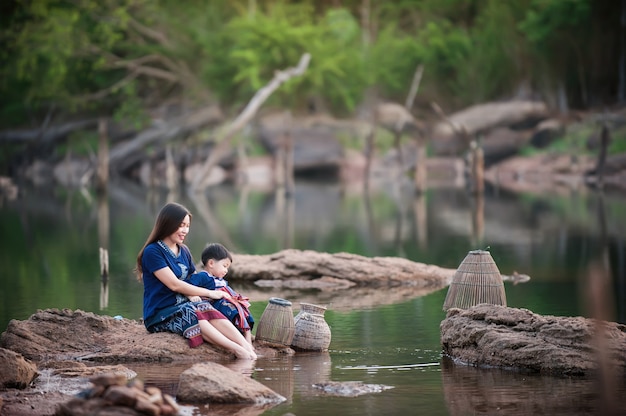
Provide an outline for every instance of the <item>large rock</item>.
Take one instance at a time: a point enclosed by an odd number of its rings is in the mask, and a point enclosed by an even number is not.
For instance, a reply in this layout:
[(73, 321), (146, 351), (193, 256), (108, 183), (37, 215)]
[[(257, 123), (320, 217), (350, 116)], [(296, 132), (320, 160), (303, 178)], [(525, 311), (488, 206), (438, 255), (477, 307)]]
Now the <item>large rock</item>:
[[(49, 309), (39, 311), (24, 321), (12, 320), (0, 338), (0, 347), (19, 352), (25, 357), (34, 361), (49, 360), (76, 360), (115, 363), (132, 362), (152, 362), (156, 361), (175, 362), (188, 362), (206, 360), (219, 360), (234, 358), (233, 354), (207, 343), (195, 348), (190, 348), (184, 337), (171, 333), (149, 333), (139, 321), (127, 319), (117, 319), (79, 310), (68, 310)], [(262, 354), (271, 356), (272, 350), (268, 349)]]
[(601, 368), (613, 370), (616, 377), (626, 378), (626, 325), (607, 322), (597, 322), (583, 317), (559, 317), (538, 315), (528, 310), (492, 305), (481, 304), (465, 310), (454, 308), (449, 310), (446, 318), (441, 324), (441, 341), (444, 353), (459, 362), (471, 365), (518, 369), (544, 374), (575, 376), (591, 376)]
[(194, 365), (181, 374), (176, 398), (182, 402), (191, 403), (253, 404), (260, 405), (277, 404), (287, 400), (262, 384), (250, 378), (216, 363), (208, 362)]
[(333, 127), (329, 125), (311, 125), (301, 120), (295, 120), (288, 114), (282, 112), (262, 117), (258, 124), (257, 139), (269, 154), (276, 155), (284, 144), (286, 139), (286, 135), (290, 135), (293, 155), (293, 167), (295, 173), (316, 172), (337, 172), (342, 162), (344, 150)]
[(235, 254), (233, 264), (229, 273), (231, 279), (249, 280), (254, 282), (280, 280), (285, 285), (294, 286), (297, 282), (303, 288), (321, 287), (326, 286), (343, 288), (352, 286), (385, 287), (405, 286), (440, 289), (448, 285), (456, 270), (411, 261), (405, 258), (393, 257), (367, 257), (349, 253), (326, 253), (309, 250), (288, 249), (269, 255), (255, 255)]
[(37, 368), (35, 364), (29, 361), (25, 360), (23, 356), (13, 351), (2, 348), (0, 348), (0, 369), (3, 369), (0, 373), (0, 387), (9, 388), (18, 388), (22, 389), (28, 386), (37, 375)]
[(438, 122), (433, 128), (431, 140), (436, 154), (454, 154), (467, 149), (467, 143), (463, 143), (463, 139), (459, 137), (459, 132), (464, 130), (472, 138), (478, 135), (487, 133), (491, 130), (501, 127), (509, 127), (515, 129), (522, 129), (531, 128), (548, 116), (547, 106), (541, 102), (520, 100), (505, 102), (493, 102), (476, 105), (450, 115), (445, 121)]

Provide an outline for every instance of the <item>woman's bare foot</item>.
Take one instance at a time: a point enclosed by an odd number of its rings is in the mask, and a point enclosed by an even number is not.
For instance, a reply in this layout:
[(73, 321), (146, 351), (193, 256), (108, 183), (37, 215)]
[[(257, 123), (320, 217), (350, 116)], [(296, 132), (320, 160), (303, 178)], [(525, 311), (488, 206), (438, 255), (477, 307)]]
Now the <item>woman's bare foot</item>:
[(257, 356), (255, 352), (253, 350), (252, 352), (245, 349), (245, 348), (242, 347), (237, 349), (234, 352), (238, 360), (239, 359), (256, 360)]

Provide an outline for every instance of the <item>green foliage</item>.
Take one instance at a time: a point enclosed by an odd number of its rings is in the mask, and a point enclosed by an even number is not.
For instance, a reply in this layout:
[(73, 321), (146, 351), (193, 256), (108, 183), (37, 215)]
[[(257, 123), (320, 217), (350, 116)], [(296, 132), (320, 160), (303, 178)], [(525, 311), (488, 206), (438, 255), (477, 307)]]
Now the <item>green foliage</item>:
[(528, 40), (533, 43), (542, 47), (549, 48), (553, 42), (561, 42), (564, 36), (578, 35), (577, 30), (583, 25), (587, 24), (589, 20), (591, 5), (589, 0), (533, 0), (528, 10), (527, 10), (525, 19), (519, 24), (519, 28), (526, 34)]
[[(252, 17), (247, 15), (234, 18), (229, 24), (227, 35), (231, 45), (228, 56), (229, 60), (228, 67), (237, 69), (231, 74), (233, 89), (237, 89), (242, 100), (248, 99), (254, 92), (268, 83), (273, 77), (275, 71), (285, 69), (296, 65), (303, 54), (307, 52), (311, 54), (311, 63), (304, 76), (288, 81), (271, 100), (280, 105), (302, 105), (302, 99), (318, 94), (326, 98), (338, 110), (352, 110), (356, 105), (360, 94), (365, 85), (363, 62), (358, 50), (359, 28), (353, 16), (343, 9), (331, 10), (317, 22), (310, 6), (278, 3), (268, 8), (265, 12), (259, 11)], [(294, 102), (293, 97), (302, 97)]]
[(313, 56), (305, 75), (290, 80), (271, 96), (269, 104), (301, 110), (311, 98), (320, 99), (339, 115), (351, 114), (361, 102), (365, 92), (375, 86), (382, 99), (404, 102), (416, 67), (423, 63), (425, 70), (420, 92), (428, 91), (429, 99), (447, 98), (457, 106), (509, 96), (522, 81), (541, 86), (545, 78), (565, 79), (568, 88), (582, 89), (591, 41), (585, 30), (592, 20), (591, 0), (406, 0), (370, 3), (367, 27), (362, 11), (363, 3), (355, 0), (340, 3), (307, 1), (187, 0), (184, 4), (162, 0), (41, 0), (16, 3), (7, 15), (0, 17), (0, 56), (5, 64), (0, 69), (0, 123), (23, 124), (27, 114), (36, 115), (52, 106), (66, 110), (96, 111), (142, 124), (142, 110), (172, 98), (200, 104), (214, 99), (234, 109), (249, 101), (253, 94), (273, 78), (275, 71), (294, 66), (306, 51)]
[(471, 40), (468, 34), (463, 30), (454, 26), (448, 21), (444, 20), (428, 22), (424, 28), (418, 34), (416, 41), (422, 46), (423, 56), (423, 60), (426, 66), (428, 73), (435, 77), (437, 83), (444, 92), (449, 93), (458, 92), (459, 87), (457, 84), (457, 72), (462, 70), (471, 52)]
[(11, 58), (5, 74), (10, 76), (8, 80), (17, 80), (31, 87), (27, 91), (26, 100), (35, 104), (52, 99), (63, 102), (67, 100), (71, 94), (80, 94), (92, 87), (102, 86), (97, 78), (84, 75), (92, 72), (99, 60), (89, 59), (97, 48), (103, 53), (111, 50), (120, 40), (128, 18), (127, 11), (130, 1), (111, 1), (99, 2), (84, 0), (70, 3), (64, 1), (42, 0), (30, 3), (22, 2), (19, 16), (11, 26), (2, 32), (2, 37), (7, 45), (5, 55)]
[[(371, 49), (369, 69), (373, 72), (374, 84), (378, 85), (380, 90), (384, 96), (391, 97), (400, 102), (404, 102), (415, 71), (418, 65), (424, 62), (426, 58), (426, 49), (411, 36), (404, 33), (391, 23), (379, 32), (377, 40)], [(427, 74), (431, 75), (430, 67)]]
[(472, 46), (468, 50), (466, 62), (458, 72), (458, 80), (453, 91), (455, 95), (461, 97), (466, 101), (475, 101), (480, 102), (510, 93), (516, 86), (516, 81), (524, 76), (524, 42), (515, 28), (516, 16), (514, 8), (507, 3), (489, 0), (476, 18), (476, 24), (471, 31), (471, 38)]

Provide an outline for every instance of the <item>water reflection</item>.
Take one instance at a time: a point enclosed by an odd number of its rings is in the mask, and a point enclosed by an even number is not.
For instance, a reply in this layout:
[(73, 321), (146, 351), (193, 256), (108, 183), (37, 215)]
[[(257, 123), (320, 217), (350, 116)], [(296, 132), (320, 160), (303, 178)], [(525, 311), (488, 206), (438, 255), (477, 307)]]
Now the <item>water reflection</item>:
[(295, 392), (300, 396), (310, 396), (319, 393), (314, 391), (313, 384), (323, 382), (329, 381), (331, 370), (331, 359), (329, 352), (300, 352), (295, 355), (269, 360), (262, 359), (258, 360), (253, 378), (267, 386), (287, 399), (286, 404), (291, 404), (294, 398)]
[(590, 379), (548, 377), (495, 369), (485, 369), (456, 365), (445, 357), (442, 361), (442, 376), (446, 407), (451, 416), (504, 414), (511, 415), (579, 415), (624, 414), (626, 410), (626, 403), (622, 402), (619, 409), (620, 413), (604, 413), (605, 404), (596, 388), (597, 381)]

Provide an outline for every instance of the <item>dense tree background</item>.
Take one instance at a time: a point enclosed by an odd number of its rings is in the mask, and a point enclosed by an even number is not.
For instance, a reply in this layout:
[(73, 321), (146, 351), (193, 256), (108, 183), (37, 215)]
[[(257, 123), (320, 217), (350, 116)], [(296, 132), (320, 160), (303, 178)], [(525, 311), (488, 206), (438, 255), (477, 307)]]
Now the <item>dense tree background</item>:
[(40, 126), (48, 116), (65, 117), (77, 112), (103, 114), (137, 121), (146, 116), (146, 110), (172, 101), (192, 106), (214, 104), (234, 113), (271, 79), (275, 70), (295, 65), (304, 51), (313, 55), (307, 74), (286, 84), (271, 99), (273, 105), (299, 110), (310, 109), (313, 104), (340, 116), (352, 115), (369, 91), (375, 90), (380, 98), (403, 103), (417, 67), (424, 64), (424, 74), (413, 112), (436, 100), (450, 111), (476, 102), (520, 96), (540, 98), (558, 110), (600, 108), (624, 103), (625, 29), (620, 19), (626, 12), (626, 1), (609, 0), (397, 0), (272, 1), (254, 0), (187, 0), (183, 2), (152, 0), (6, 0), (0, 6), (1, 79), (0, 90), (0, 126)]

